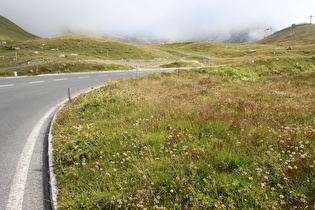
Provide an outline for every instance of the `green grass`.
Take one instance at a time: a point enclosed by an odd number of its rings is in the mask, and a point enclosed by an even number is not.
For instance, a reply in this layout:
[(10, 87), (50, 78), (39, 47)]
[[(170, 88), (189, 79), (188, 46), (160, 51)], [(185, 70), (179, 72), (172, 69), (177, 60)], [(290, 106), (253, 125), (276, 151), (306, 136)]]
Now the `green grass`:
[(58, 200), (60, 209), (127, 209), (196, 209), (200, 208), (217, 209), (268, 209), (311, 208), (315, 203), (314, 171), (315, 121), (314, 60), (310, 59), (281, 60), (215, 68), (206, 68), (162, 74), (152, 73), (144, 77), (109, 82), (106, 86), (82, 95), (66, 105), (59, 113), (53, 127), (54, 160), (59, 189)]

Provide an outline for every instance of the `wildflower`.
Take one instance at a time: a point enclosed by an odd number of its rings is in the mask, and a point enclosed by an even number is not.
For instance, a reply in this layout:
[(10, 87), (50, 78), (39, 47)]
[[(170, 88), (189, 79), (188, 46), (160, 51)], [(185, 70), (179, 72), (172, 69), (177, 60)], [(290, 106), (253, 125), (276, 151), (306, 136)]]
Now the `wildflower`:
[(286, 203), (286, 202), (282, 200), (280, 203), (281, 205), (285, 205)]
[(306, 177), (308, 183), (309, 181), (310, 183), (309, 177)]
[(253, 178), (254, 177), (249, 177), (249, 181), (250, 179), (252, 182)]
[(175, 191), (172, 189), (169, 191), (172, 193)]
[(293, 167), (289, 165), (288, 167), (291, 171), (292, 168)]
[(266, 176), (264, 176), (264, 179), (268, 180), (269, 178)]
[(280, 197), (282, 199), (285, 197), (281, 194)]

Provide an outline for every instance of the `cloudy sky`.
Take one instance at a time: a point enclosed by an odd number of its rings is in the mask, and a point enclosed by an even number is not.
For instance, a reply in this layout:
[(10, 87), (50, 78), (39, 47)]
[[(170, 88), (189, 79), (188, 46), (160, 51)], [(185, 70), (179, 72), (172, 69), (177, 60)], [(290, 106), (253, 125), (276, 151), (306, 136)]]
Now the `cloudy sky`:
[[(87, 30), (97, 32), (102, 32), (127, 35), (135, 33), (170, 38), (179, 38), (177, 39), (216, 33), (227, 33), (235, 30), (244, 29), (249, 27), (262, 29), (271, 27), (275, 30), (279, 30), (292, 25), (294, 23), (309, 23), (311, 15), (315, 16), (315, 4), (315, 0), (52, 0), (1, 0), (0, 7), (0, 14), (14, 22), (25, 30), (42, 37), (52, 37), (62, 35), (67, 29), (74, 30)], [(312, 22), (315, 23), (315, 17)]]

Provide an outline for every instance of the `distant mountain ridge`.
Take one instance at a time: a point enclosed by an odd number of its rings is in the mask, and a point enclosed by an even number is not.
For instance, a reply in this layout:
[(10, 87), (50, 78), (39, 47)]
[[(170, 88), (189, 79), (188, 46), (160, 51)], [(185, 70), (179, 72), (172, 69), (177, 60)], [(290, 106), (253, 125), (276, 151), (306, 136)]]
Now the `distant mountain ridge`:
[(0, 15), (0, 40), (4, 41), (11, 40), (31, 40), (39, 38), (39, 37), (28, 32), (21, 28), (11, 21)]
[[(135, 44), (140, 45), (153, 45), (166, 43), (187, 42), (206, 42), (229, 43), (253, 43), (260, 39), (251, 35), (251, 32), (258, 29), (249, 28), (247, 29), (238, 30), (228, 33), (224, 34), (220, 34), (202, 35), (202, 36), (183, 39), (173, 39), (161, 38), (139, 34), (120, 35), (100, 32), (96, 32), (82, 29), (64, 29), (61, 34), (74, 34), (81, 35), (92, 38), (100, 38), (113, 40), (118, 42)], [(0, 41), (15, 40), (29, 40), (41, 38), (26, 31), (11, 21), (0, 15)]]
[(279, 31), (255, 43), (260, 44), (278, 44), (297, 45), (302, 45), (315, 44), (315, 25), (313, 24), (305, 24), (297, 25), (293, 24), (292, 26)]
[[(238, 30), (229, 33), (221, 34), (204, 35), (202, 36), (190, 38), (182, 40), (172, 40), (164, 38), (159, 38), (140, 34), (122, 35), (118, 35), (106, 33), (100, 33), (84, 30), (75, 30), (65, 29), (62, 34), (74, 34), (81, 35), (92, 38), (100, 38), (113, 40), (118, 42), (135, 44), (140, 45), (153, 45), (165, 43), (188, 42), (206, 42), (229, 43), (247, 43), (268, 44), (277, 44), (300, 45), (315, 44), (315, 24), (302, 24), (300, 25), (293, 25), (275, 33), (265, 38), (261, 39), (257, 35), (258, 28), (250, 28)], [(0, 41), (15, 40), (31, 40), (41, 38), (26, 31), (8, 19), (0, 15)]]
[(229, 33), (211, 34), (199, 35), (199, 36), (183, 39), (172, 39), (162, 38), (140, 34), (119, 35), (99, 32), (99, 33), (87, 30), (77, 29), (64, 29), (62, 34), (75, 34), (93, 38), (101, 38), (108, 39), (120, 42), (136, 44), (141, 45), (153, 45), (166, 43), (189, 42), (205, 42), (228, 43), (253, 43), (259, 40), (263, 36), (255, 36), (253, 32), (257, 32), (258, 28), (249, 28), (245, 29), (235, 30)]

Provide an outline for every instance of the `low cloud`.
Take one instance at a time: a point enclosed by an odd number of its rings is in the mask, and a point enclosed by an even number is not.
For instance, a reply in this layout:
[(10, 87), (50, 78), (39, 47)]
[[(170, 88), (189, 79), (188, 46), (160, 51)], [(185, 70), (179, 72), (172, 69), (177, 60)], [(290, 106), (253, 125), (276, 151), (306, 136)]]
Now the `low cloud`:
[(133, 34), (135, 33), (174, 40), (183, 40), (196, 39), (206, 36), (222, 35), (229, 36), (233, 34), (233, 31), (248, 31), (250, 37), (259, 37), (263, 36), (263, 29), (271, 27), (278, 30), (296, 23), (309, 22), (309, 15), (314, 15), (315, 1), (311, 0), (282, 0), (276, 1), (267, 0), (263, 1), (259, 0), (178, 0), (95, 0), (88, 1), (84, 0), (57, 0), (53, 1), (37, 0), (1, 0), (0, 13), (31, 33), (44, 37), (50, 37), (63, 35), (65, 29), (74, 31), (81, 30), (94, 31), (94, 33)]

